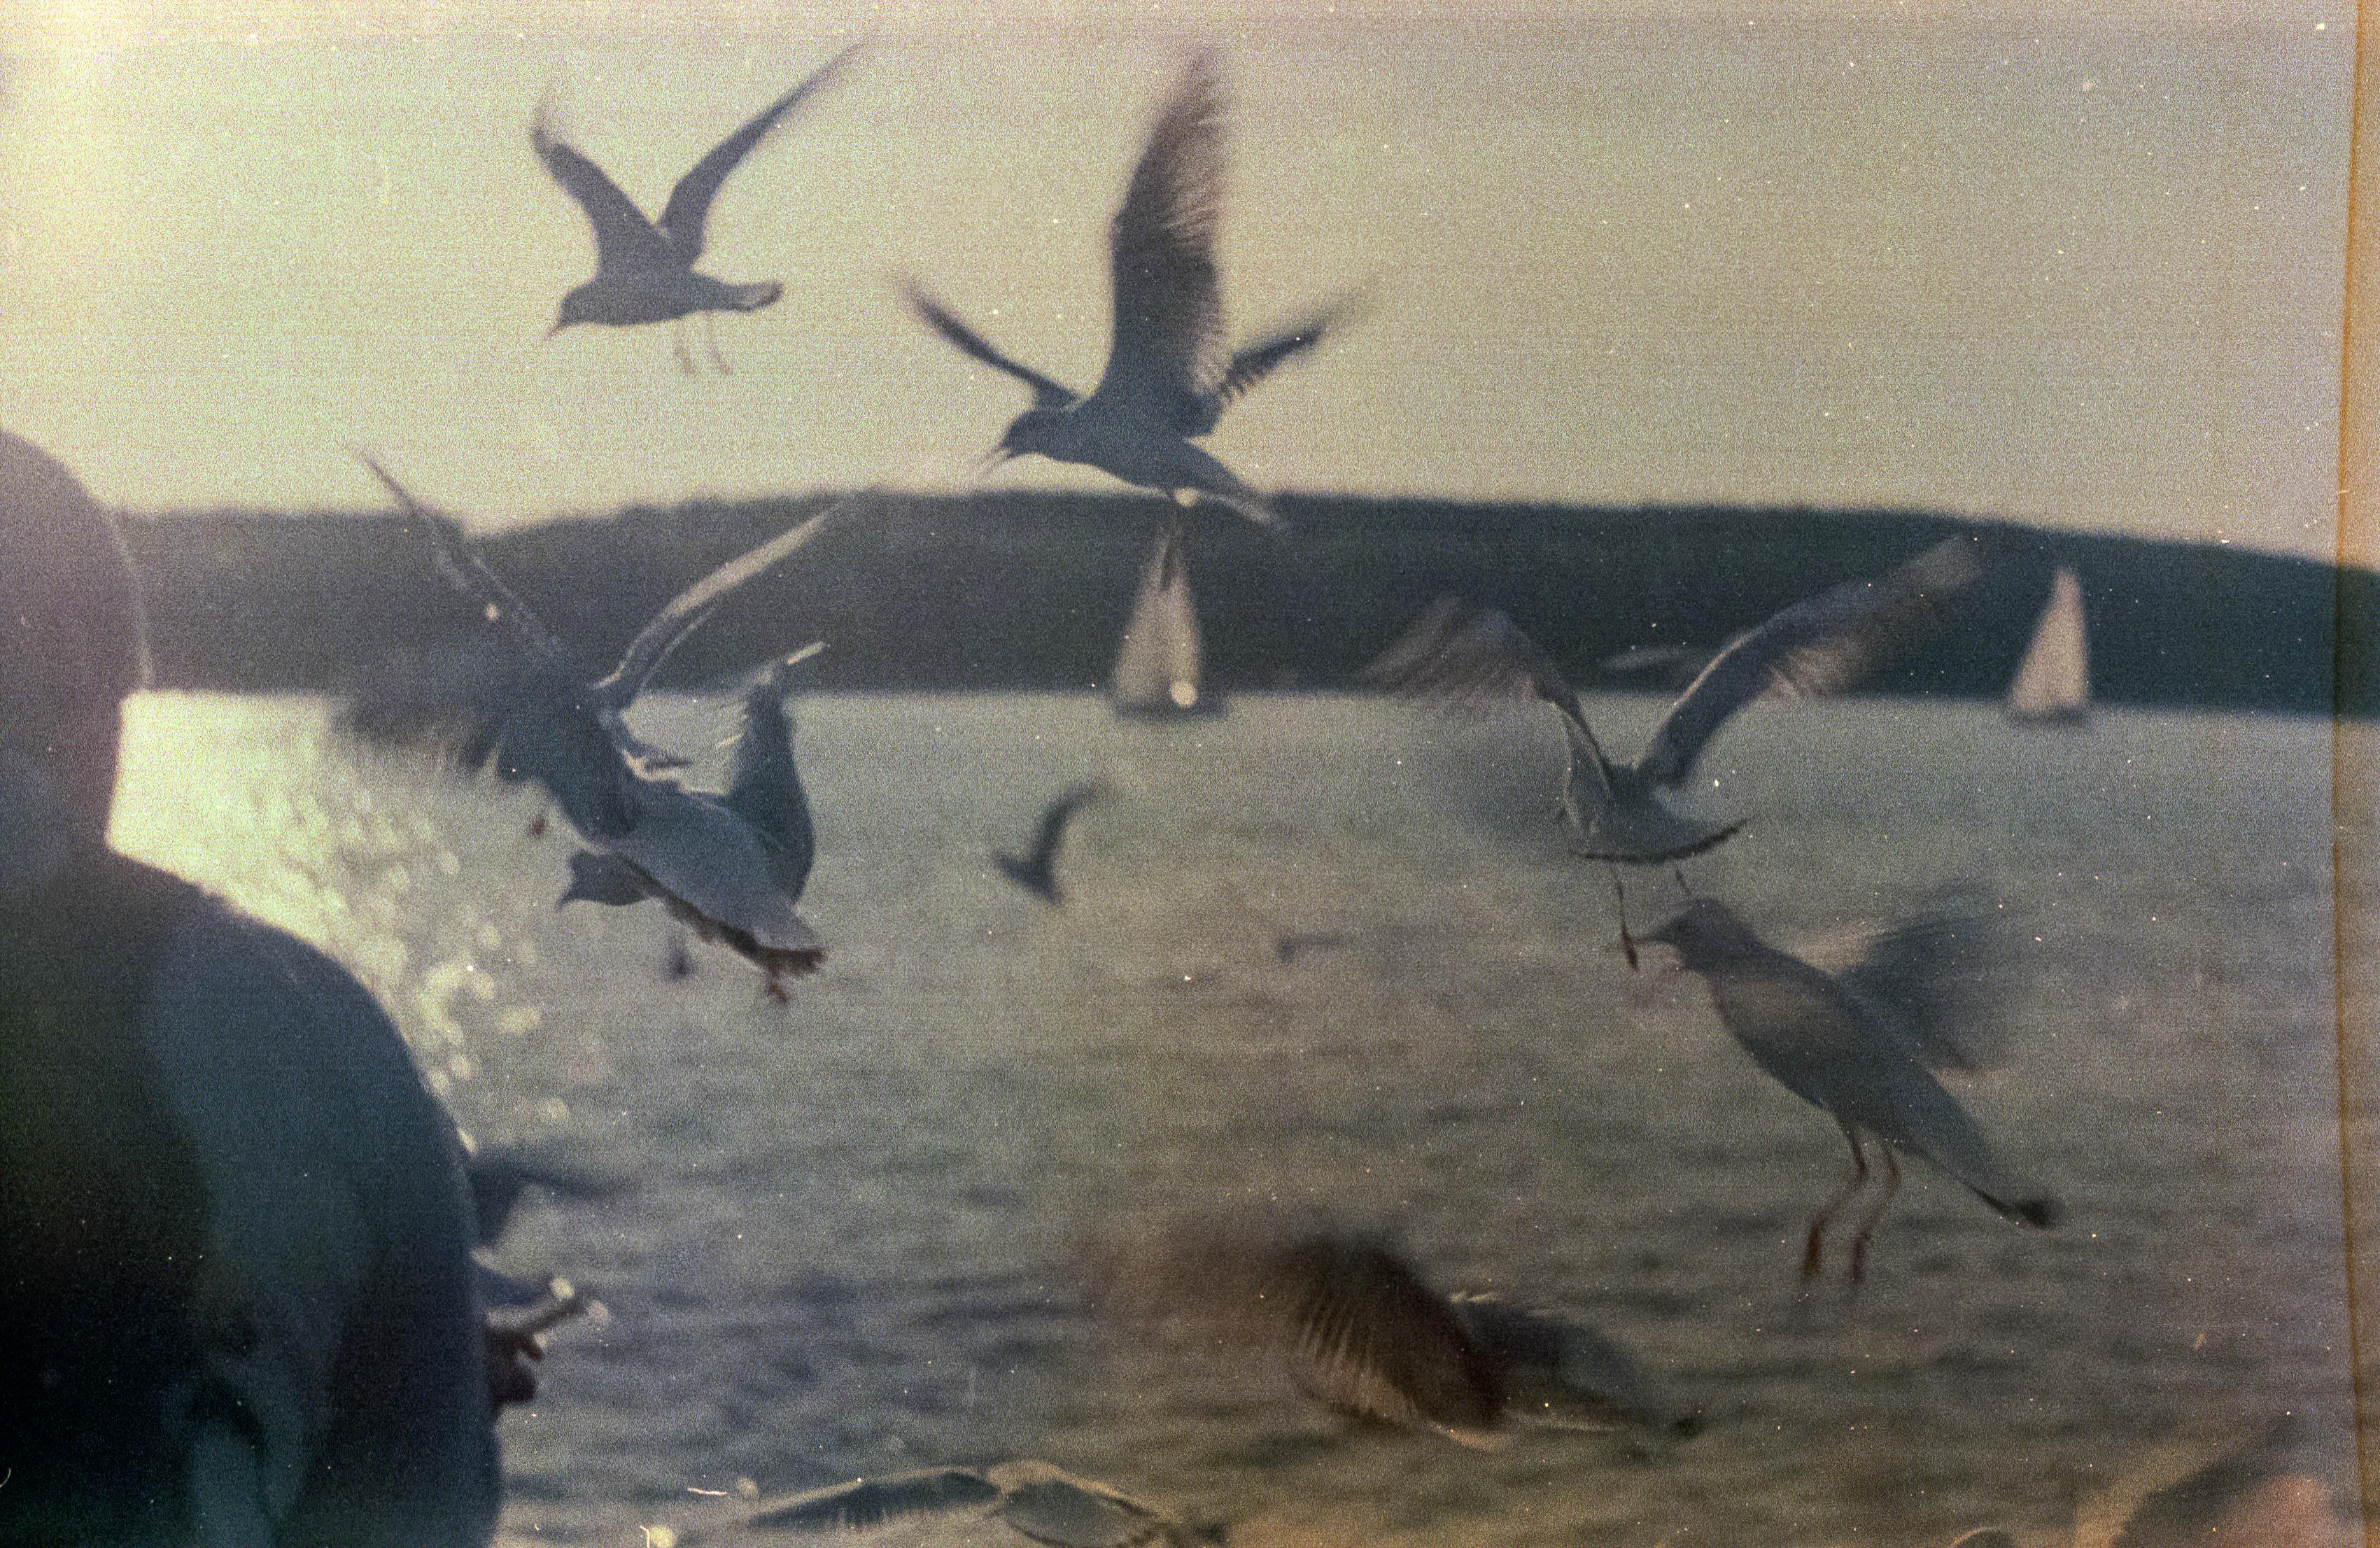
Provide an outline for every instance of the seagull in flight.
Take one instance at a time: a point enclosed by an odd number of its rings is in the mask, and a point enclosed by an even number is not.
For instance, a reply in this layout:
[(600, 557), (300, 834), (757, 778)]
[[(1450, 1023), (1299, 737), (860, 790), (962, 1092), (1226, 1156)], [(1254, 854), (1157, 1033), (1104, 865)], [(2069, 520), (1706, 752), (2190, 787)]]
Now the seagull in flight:
[(1061, 793), (1042, 813), (1030, 853), (1021, 856), (1004, 852), (994, 853), (993, 859), (1006, 877), (1050, 906), (1061, 906), (1063, 900), (1054, 870), (1055, 859), (1069, 824), (1081, 809), (1104, 796), (1105, 785), (1096, 781), (1076, 784)]
[(971, 1521), (1000, 1529), (996, 1541), (1017, 1545), (1039, 1544), (1056, 1548), (1184, 1548), (1224, 1541), (1219, 1529), (1194, 1527), (1101, 1483), (1073, 1476), (1045, 1461), (1017, 1460), (983, 1469), (942, 1468), (858, 1481), (758, 1505), (742, 1525), (754, 1532), (862, 1532), (923, 1518)]
[(1548, 654), (1503, 614), (1454, 597), (1441, 598), (1362, 674), (1365, 682), (1403, 692), (1451, 697), (1533, 696), (1551, 705), (1560, 719), (1570, 758), (1556, 810), (1577, 855), (1611, 864), (1624, 952), (1632, 968), (1637, 960), (1618, 867), (1670, 864), (1713, 848), (1739, 832), (1743, 820), (1720, 821), (1681, 814), (1665, 802), (1661, 792), (1683, 787), (1706, 746), (1737, 711), (1764, 696), (1815, 696), (1845, 692), (1937, 629), (1956, 602), (1987, 573), (1982, 539), (1961, 534), (1943, 540), (1882, 578), (1847, 583), (1786, 608), (1735, 640), (1708, 663), (1670, 706), (1633, 762), (1615, 762), (1605, 754), (1585, 717), (1577, 692)]
[(1973, 1118), (1936, 1077), (1937, 1068), (1973, 1067), (1970, 1012), (1949, 1017), (1948, 980), (1964, 975), (1989, 926), (1983, 917), (1925, 910), (1875, 937), (1851, 963), (1833, 972), (1764, 943), (1725, 903), (1698, 897), (1644, 938), (1676, 948), (1684, 969), (1705, 977), (1720, 1020), (1765, 1072), (1837, 1121), (1852, 1151), (1852, 1176), (1809, 1224), (1802, 1269), (1804, 1284), (1819, 1276), (1825, 1235), (1837, 1213), (1869, 1187), (1871, 1148), (1882, 1164), (1885, 1181), (1852, 1231), (1848, 1277), (1854, 1287), (1864, 1280), (1869, 1239), (1900, 1186), (1897, 1150), (1923, 1156), (2006, 1218), (2036, 1229), (2055, 1226), (2064, 1213), (2057, 1199), (2008, 1169)]
[(1111, 349), (1103, 375), (1087, 397), (1003, 353), (934, 297), (906, 282), (906, 299), (924, 321), (960, 351), (1022, 382), (1033, 393), (1033, 405), (1014, 421), (982, 465), (986, 469), (1026, 453), (1096, 467), (1125, 482), (1166, 494), (1184, 506), (1202, 494), (1277, 532), (1280, 519), (1267, 500), (1213, 456), (1191, 443), (1213, 430), (1222, 411), (1288, 360), (1313, 347), (1339, 325), (1349, 309), (1342, 303), (1327, 306), (1268, 337), (1232, 351), (1227, 340), (1215, 246), (1222, 208), (1227, 115), (1216, 59), (1203, 53), (1194, 57), (1160, 114), (1110, 231), (1113, 319)]
[(1680, 1403), (1626, 1351), (1578, 1319), (1484, 1292), (1439, 1293), (1402, 1255), (1374, 1237), (1327, 1229), (1287, 1233), (1220, 1224), (1175, 1227), (1100, 1251), (1090, 1264), (1089, 1300), (1098, 1310), (1126, 1322), (1184, 1332), (1196, 1345), (1283, 1360), (1300, 1390), (1330, 1409), (1366, 1422), (1396, 1428), (1434, 1430), (1468, 1447), (1500, 1447), (1515, 1428), (1590, 1431), (1629, 1429), (1654, 1435), (1686, 1436), (1700, 1429), (1699, 1412)]
[(530, 134), (532, 147), (552, 178), (582, 207), (593, 229), (597, 252), (596, 275), (566, 294), (547, 337), (580, 323), (628, 326), (665, 321), (680, 325), (674, 342), (680, 369), (690, 373), (695, 368), (683, 335), (683, 318), (703, 313), (710, 358), (722, 374), (729, 370), (711, 331), (712, 313), (753, 311), (775, 302), (783, 292), (779, 282), (732, 283), (696, 272), (694, 265), (703, 253), (706, 216), (727, 176), (810, 94), (831, 79), (864, 44), (854, 43), (720, 142), (676, 183), (659, 223), (650, 220), (604, 172), (578, 150), (554, 136), (548, 104), (541, 104)]
[(818, 648), (806, 649), (761, 674), (744, 702), (744, 722), (729, 788), (722, 794), (692, 790), (674, 778), (649, 773), (617, 722), (633, 693), (608, 695), (603, 685), (625, 677), (639, 688), (678, 640), (727, 595), (804, 547), (832, 519), (873, 496), (853, 495), (722, 567), (674, 599), (639, 635), (613, 676), (597, 681), (462, 541), (454, 522), (423, 507), (391, 474), (366, 457), (366, 464), (431, 540), (443, 572), (475, 602), (505, 640), (511, 660), (504, 668), (440, 687), (400, 716), (348, 717), (359, 733), (381, 740), (444, 743), (467, 770), (492, 765), (505, 783), (532, 781), (543, 787), (588, 847), (572, 860), (572, 883), (563, 897), (623, 906), (652, 897), (701, 937), (724, 944), (764, 970), (772, 993), (782, 995), (780, 975), (813, 972), (825, 945), (795, 909), (814, 853), (808, 812), (793, 769), (789, 726), (782, 704), (788, 671)]

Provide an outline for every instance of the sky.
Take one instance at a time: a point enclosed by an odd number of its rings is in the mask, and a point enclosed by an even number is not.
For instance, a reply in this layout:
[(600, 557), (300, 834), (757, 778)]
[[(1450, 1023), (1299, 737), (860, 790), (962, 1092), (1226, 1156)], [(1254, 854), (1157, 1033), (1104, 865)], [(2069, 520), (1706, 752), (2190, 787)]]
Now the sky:
[[(1087, 389), (1106, 352), (1105, 229), (1156, 106), (1192, 47), (1220, 47), (1236, 114), (1221, 257), (1228, 314), (1249, 334), (1354, 286), (1370, 299), (1356, 324), (1232, 408), (1208, 445), (1253, 483), (1275, 489), (1599, 502), (1716, 501), (1905, 506), (2327, 555), (2333, 550), (2352, 9), (2346, 4), (1698, 6), (1647, 0), (1596, 7), (1354, 4), (1319, 19), (1257, 4), (922, 6), (412, 3), (354, 6), (18, 0), (0, 18), (0, 420), (126, 509), (374, 507), (358, 447), (481, 528), (645, 503), (887, 482), (949, 489), (1024, 404), (1020, 387), (952, 352), (904, 310), (896, 282), (913, 274), (1020, 359)], [(785, 283), (778, 305), (717, 324), (733, 375), (682, 375), (665, 327), (544, 334), (562, 294), (592, 272), (587, 225), (530, 154), (526, 128), (549, 95), (562, 129), (650, 210), (711, 142), (863, 33), (870, 49), (731, 177), (712, 213), (707, 273)], [(1100, 475), (1026, 459), (993, 475), (999, 486), (1111, 488)]]

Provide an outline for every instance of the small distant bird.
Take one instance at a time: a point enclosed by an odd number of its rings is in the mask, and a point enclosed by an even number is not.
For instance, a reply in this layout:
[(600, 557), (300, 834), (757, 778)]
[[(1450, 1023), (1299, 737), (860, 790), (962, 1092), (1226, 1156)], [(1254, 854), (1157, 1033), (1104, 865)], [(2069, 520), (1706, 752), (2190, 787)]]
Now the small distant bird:
[(1352, 944), (1354, 937), (1349, 932), (1333, 930), (1278, 933), (1274, 942), (1275, 954), (1279, 961), (1285, 965), (1293, 963), (1300, 956), (1314, 952), (1342, 949)]
[(1890, 934), (1868, 960), (1832, 974), (1764, 943), (1723, 902), (1699, 897), (1644, 938), (1676, 948), (1685, 969), (1705, 977), (1718, 1018), (1766, 1073), (1838, 1122), (1852, 1152), (1852, 1177), (1810, 1221), (1801, 1273), (1805, 1284), (1820, 1274), (1824, 1237), (1836, 1213), (1867, 1188), (1872, 1144), (1886, 1176), (1879, 1194), (1859, 1217), (1851, 1243), (1848, 1277), (1854, 1286), (1864, 1280), (1869, 1238), (1899, 1187), (1898, 1149), (1925, 1157), (2008, 1219), (2040, 1229), (2054, 1226), (2064, 1213), (2058, 1200), (2007, 1169), (1973, 1118), (1932, 1073), (1961, 1059), (1961, 1030), (1935, 1021), (1909, 984), (1923, 974), (1923, 941), (1939, 926), (1924, 920), (1907, 935)]
[(349, 726), (372, 740), (447, 745), (466, 770), (492, 766), (505, 782), (533, 781), (542, 786), (589, 847), (571, 858), (572, 881), (562, 898), (624, 906), (654, 897), (702, 938), (723, 943), (762, 969), (773, 993), (782, 994), (781, 975), (815, 971), (825, 947), (795, 908), (814, 858), (814, 835), (791, 753), (791, 728), (782, 705), (788, 670), (818, 649), (812, 646), (761, 673), (747, 693), (729, 789), (704, 793), (646, 772), (618, 715), (672, 647), (728, 593), (801, 548), (832, 518), (872, 497), (864, 494), (840, 503), (717, 570), (675, 599), (638, 635), (617, 671), (597, 682), (465, 545), (452, 522), (425, 509), (390, 474), (367, 459), (367, 465), (430, 536), (447, 578), (473, 597), (510, 646), (506, 667), (434, 689), (399, 713), (350, 712)]
[(1099, 782), (1084, 782), (1066, 788), (1042, 813), (1030, 853), (1023, 856), (999, 851), (992, 858), (1002, 873), (1010, 880), (1051, 907), (1062, 906), (1063, 899), (1053, 866), (1069, 824), (1082, 808), (1104, 797), (1106, 786)]
[(1145, 1326), (1181, 1328), (1204, 1346), (1234, 1348), (1265, 1359), (1286, 1358), (1293, 1380), (1306, 1396), (1348, 1417), (1393, 1428), (1429, 1428), (1475, 1448), (1502, 1445), (1512, 1427), (1573, 1430), (1631, 1429), (1657, 1435), (1688, 1435), (1699, 1429), (1699, 1413), (1680, 1404), (1622, 1348), (1577, 1319), (1483, 1293), (1439, 1294), (1402, 1256), (1378, 1239), (1325, 1230), (1286, 1234), (1224, 1226), (1173, 1229), (1098, 1252), (1088, 1266), (1088, 1299), (1102, 1313)]
[(1192, 1526), (1101, 1483), (1075, 1477), (1044, 1461), (1017, 1460), (980, 1469), (954, 1468), (929, 1469), (822, 1489), (757, 1506), (742, 1524), (751, 1530), (799, 1532), (866, 1531), (917, 1518), (936, 1517), (976, 1522), (1002, 1530), (996, 1540), (1062, 1548), (1184, 1548), (1225, 1541), (1220, 1528)]
[(1110, 356), (1098, 384), (1087, 397), (1002, 353), (933, 297), (909, 283), (906, 297), (920, 318), (961, 351), (1023, 382), (1033, 393), (1033, 406), (1013, 421), (983, 466), (1030, 454), (1096, 467), (1131, 484), (1167, 494), (1184, 506), (1201, 494), (1264, 526), (1278, 529), (1278, 518), (1266, 499), (1192, 441), (1211, 432), (1222, 411), (1292, 357), (1309, 349), (1338, 326), (1349, 309), (1343, 303), (1325, 307), (1279, 333), (1233, 352), (1227, 342), (1215, 245), (1222, 207), (1226, 110), (1214, 56), (1196, 55), (1158, 118), (1111, 229), (1112, 328)]
[(1557, 813), (1572, 835), (1574, 854), (1610, 863), (1621, 915), (1622, 948), (1632, 967), (1637, 963), (1618, 867), (1670, 864), (1718, 846), (1743, 824), (1682, 816), (1662, 800), (1660, 791), (1682, 787), (1707, 743), (1738, 710), (1767, 694), (1811, 696), (1847, 691), (1939, 626), (1956, 601), (1986, 573), (1981, 540), (1964, 535), (1943, 540), (1881, 579), (1848, 583), (1786, 608), (1734, 640), (1708, 664), (1671, 705), (1633, 763), (1615, 763), (1605, 755), (1587, 724), (1576, 692), (1551, 658), (1504, 615), (1453, 597), (1442, 598), (1363, 673), (1366, 682), (1408, 693), (1460, 696), (1532, 694), (1552, 706), (1561, 719), (1570, 757)]
[(579, 323), (627, 326), (667, 321), (682, 325), (674, 342), (681, 370), (695, 370), (681, 330), (684, 317), (703, 313), (710, 356), (721, 372), (729, 370), (709, 328), (717, 311), (752, 311), (775, 302), (783, 292), (779, 282), (729, 283), (694, 271), (704, 248), (704, 229), (709, 208), (729, 173), (808, 96), (832, 78), (863, 45), (853, 44), (719, 143), (676, 183), (660, 222), (651, 222), (601, 168), (577, 150), (555, 138), (544, 104), (531, 128), (531, 144), (551, 176), (584, 210), (597, 239), (597, 274), (565, 296), (548, 336)]

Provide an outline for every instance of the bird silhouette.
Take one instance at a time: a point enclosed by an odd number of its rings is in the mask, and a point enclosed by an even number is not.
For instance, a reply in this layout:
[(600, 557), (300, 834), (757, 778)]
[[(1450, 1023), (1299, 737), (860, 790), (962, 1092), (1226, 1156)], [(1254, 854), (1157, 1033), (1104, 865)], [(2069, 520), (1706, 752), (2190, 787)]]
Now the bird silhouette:
[(1098, 1247), (1085, 1263), (1088, 1300), (1103, 1315), (1145, 1328), (1185, 1331), (1196, 1345), (1285, 1361), (1303, 1393), (1337, 1413), (1389, 1428), (1431, 1429), (1475, 1448), (1503, 1445), (1514, 1428), (1576, 1430), (1629, 1429), (1650, 1434), (1685, 1435), (1699, 1428), (1699, 1414), (1678, 1402), (1625, 1350), (1574, 1317), (1482, 1292), (1437, 1292), (1405, 1258), (1377, 1237), (1331, 1229), (1288, 1231), (1196, 1224)]
[(1205, 53), (1194, 57), (1160, 112), (1110, 230), (1113, 324), (1106, 370), (1087, 397), (1006, 355), (913, 281), (904, 281), (907, 300), (922, 320), (962, 352), (1021, 381), (1033, 392), (1033, 405), (1011, 423), (984, 466), (1028, 454), (1096, 467), (1126, 482), (1162, 493), (1185, 505), (1202, 494), (1277, 531), (1280, 520), (1269, 502), (1217, 458), (1191, 443), (1211, 432), (1223, 410), (1277, 369), (1337, 329), (1352, 307), (1342, 299), (1236, 351), (1228, 347), (1215, 247), (1222, 205), (1226, 111), (1216, 59)]
[(1225, 1541), (1220, 1529), (1190, 1525), (1101, 1483), (1075, 1477), (1045, 1461), (1017, 1460), (983, 1469), (942, 1468), (855, 1481), (758, 1505), (741, 1524), (746, 1530), (759, 1532), (858, 1532), (920, 1518), (937, 1518), (978, 1522), (999, 1530), (995, 1541), (1069, 1548), (1185, 1548)]
[(1056, 857), (1069, 825), (1082, 808), (1103, 797), (1107, 788), (1099, 782), (1084, 782), (1068, 787), (1050, 802), (1040, 818), (1030, 852), (1023, 855), (997, 851), (992, 858), (1004, 876), (1051, 907), (1062, 906), (1063, 898), (1054, 870)]
[(1709, 741), (1739, 709), (1766, 695), (1815, 695), (1845, 692), (1939, 627), (1958, 600), (1987, 573), (1982, 540), (1962, 534), (1944, 540), (1880, 579), (1850, 582), (1781, 610), (1721, 650), (1674, 701), (1633, 763), (1607, 758), (1584, 715), (1577, 692), (1549, 655), (1504, 615), (1454, 597), (1442, 597), (1363, 672), (1363, 681), (1405, 693), (1457, 697), (1533, 695), (1554, 708), (1564, 730), (1569, 760), (1557, 807), (1575, 854), (1611, 864), (1624, 952), (1632, 967), (1637, 962), (1618, 867), (1668, 864), (1709, 850), (1738, 833), (1743, 823), (1682, 815), (1662, 799), (1662, 791), (1682, 788)]
[(773, 993), (782, 993), (780, 976), (815, 971), (825, 947), (795, 908), (815, 856), (810, 817), (793, 765), (790, 725), (782, 704), (789, 671), (818, 648), (807, 649), (760, 673), (744, 698), (742, 726), (728, 790), (711, 794), (647, 772), (630, 753), (606, 682), (642, 682), (677, 640), (730, 591), (804, 546), (832, 518), (869, 502), (871, 494), (849, 497), (714, 572), (667, 605), (612, 676), (597, 682), (463, 543), (452, 522), (427, 510), (385, 470), (366, 462), (432, 542), (443, 572), (474, 599), (508, 648), (504, 664), (427, 695), (399, 716), (349, 716), (350, 724), (371, 739), (444, 746), (466, 770), (491, 766), (506, 782), (533, 781), (545, 789), (588, 847), (571, 859), (572, 881), (561, 902), (582, 899), (621, 907), (653, 897), (700, 937), (726, 945), (762, 969)]
[[(541, 104), (531, 129), (531, 145), (551, 176), (583, 209), (595, 234), (597, 266), (595, 276), (565, 294), (548, 336), (580, 323), (631, 326), (704, 314), (707, 331), (716, 311), (754, 311), (779, 299), (783, 286), (776, 281), (731, 284), (694, 270), (703, 252), (708, 212), (723, 181), (747, 155), (864, 46), (855, 43), (715, 146), (678, 180), (658, 224), (649, 218), (592, 160), (554, 135), (548, 105)], [(695, 370), (681, 331), (673, 342), (681, 370)], [(712, 333), (705, 333), (711, 360), (722, 372), (729, 370)]]
[[(1801, 1270), (1805, 1283), (1820, 1274), (1824, 1237), (1837, 1213), (1868, 1188), (1871, 1143), (1883, 1165), (1884, 1185), (1853, 1227), (1848, 1276), (1854, 1286), (1864, 1280), (1870, 1237), (1899, 1187), (1898, 1149), (1925, 1157), (2005, 1217), (2031, 1227), (2048, 1228), (2063, 1216), (2058, 1201), (2007, 1168), (1971, 1116), (1932, 1072), (1961, 1045), (1956, 1029), (1925, 1023), (1926, 1014), (1892, 988), (1912, 977), (1915, 946), (1902, 938), (1874, 961), (1830, 973), (1763, 942), (1723, 902), (1697, 897), (1644, 938), (1676, 948), (1684, 968), (1704, 977), (1721, 1021), (1766, 1073), (1838, 1122), (1852, 1150), (1853, 1175), (1810, 1222)], [(1916, 941), (1935, 927), (1929, 923), (1913, 933)]]

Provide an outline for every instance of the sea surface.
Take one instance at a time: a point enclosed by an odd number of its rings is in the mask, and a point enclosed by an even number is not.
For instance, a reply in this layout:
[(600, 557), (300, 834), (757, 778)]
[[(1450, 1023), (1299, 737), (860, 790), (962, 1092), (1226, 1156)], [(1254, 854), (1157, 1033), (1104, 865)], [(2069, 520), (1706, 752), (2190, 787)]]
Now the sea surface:
[[(822, 842), (804, 910), (832, 945), (825, 969), (778, 1003), (732, 955), (685, 938), (658, 908), (554, 910), (571, 837), (531, 791), (461, 780), (342, 741), (319, 701), (153, 695), (133, 704), (117, 842), (323, 945), (375, 990), (475, 1141), (531, 1146), (625, 1185), (608, 1200), (527, 1204), (501, 1252), (512, 1271), (565, 1274), (609, 1310), (555, 1335), (536, 1403), (504, 1419), (510, 1541), (644, 1546), (656, 1524), (690, 1533), (730, 1514), (743, 1481), (771, 1493), (905, 1469), (1035, 1456), (1264, 1544), (1935, 1544), (1991, 1520), (2060, 1543), (2071, 1513), (2184, 1442), (2220, 1443), (2298, 1414), (2318, 1472), (2346, 1498), (2350, 1454), (2332, 994), (2331, 727), (2319, 722), (2105, 712), (2081, 729), (2018, 728), (1985, 706), (1865, 701), (1755, 709), (1724, 733), (1691, 802), (1751, 824), (1687, 874), (1780, 943), (1809, 939), (1964, 880), (2004, 905), (2013, 923), (2002, 1066), (1957, 1087), (2005, 1152), (2070, 1206), (2060, 1230), (2022, 1231), (1915, 1164), (1858, 1294), (1796, 1283), (1802, 1230), (1848, 1160), (1831, 1123), (1759, 1074), (1716, 1020), (1697, 980), (1621, 959), (1609, 872), (1564, 856), (1551, 820), (1560, 744), (1542, 712), (1453, 720), (1360, 698), (1246, 697), (1216, 720), (1125, 724), (1090, 696), (826, 697), (799, 701), (797, 743)], [(1107, 1232), (1186, 1214), (1334, 1223), (1388, 1233), (1443, 1288), (1496, 1288), (1584, 1314), (1706, 1408), (1703, 1434), (1658, 1447), (1611, 1435), (1525, 1434), (1498, 1452), (1348, 1427), (1256, 1372), (1134, 1347), (1082, 1311), (1072, 1264)], [(1046, 908), (1000, 878), (990, 850), (1024, 845), (1045, 799), (1087, 776), (1111, 782), (1062, 857), (1068, 905)], [(647, 736), (708, 750), (727, 728), (728, 701), (679, 699), (642, 720)], [(1621, 697), (1588, 704), (1608, 743), (1631, 748), (1658, 705)], [(1672, 879), (1634, 872), (1629, 907), (1640, 929), (1675, 902)]]

